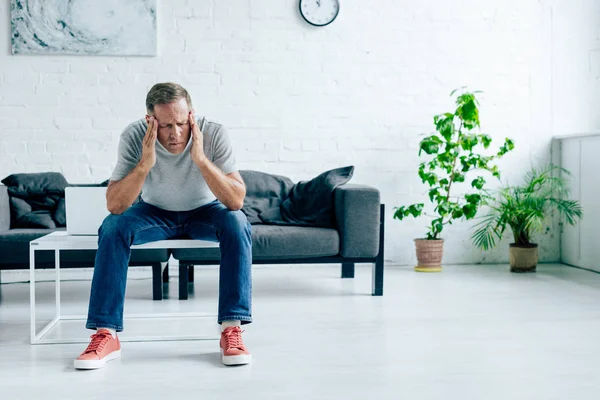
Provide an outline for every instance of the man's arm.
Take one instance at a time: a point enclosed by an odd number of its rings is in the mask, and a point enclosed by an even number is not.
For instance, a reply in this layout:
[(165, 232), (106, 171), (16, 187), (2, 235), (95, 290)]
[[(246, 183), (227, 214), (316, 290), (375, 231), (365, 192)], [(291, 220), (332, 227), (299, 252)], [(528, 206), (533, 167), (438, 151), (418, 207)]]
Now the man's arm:
[(217, 199), (229, 209), (235, 211), (240, 210), (243, 206), (246, 190), (245, 185), (241, 176), (237, 171), (226, 174), (216, 165), (207, 158), (203, 150), (203, 135), (196, 123), (194, 113), (190, 112), (189, 117), (192, 139), (191, 158), (200, 170), (208, 186)]
[(158, 122), (151, 116), (148, 122), (148, 128), (142, 144), (142, 155), (138, 164), (122, 179), (118, 181), (110, 181), (106, 193), (108, 211), (114, 214), (120, 214), (133, 204), (141, 191), (146, 178), (152, 167), (156, 164), (155, 147), (157, 132)]
[(246, 192), (246, 188), (242, 178), (238, 171), (225, 175), (220, 169), (207, 159), (203, 162), (197, 165), (209, 187), (218, 200), (226, 206), (229, 210), (236, 211), (242, 209)]
[(139, 195), (149, 171), (138, 165), (124, 178), (118, 181), (110, 181), (108, 185), (106, 194), (108, 211), (114, 214), (122, 214), (126, 209), (130, 207)]

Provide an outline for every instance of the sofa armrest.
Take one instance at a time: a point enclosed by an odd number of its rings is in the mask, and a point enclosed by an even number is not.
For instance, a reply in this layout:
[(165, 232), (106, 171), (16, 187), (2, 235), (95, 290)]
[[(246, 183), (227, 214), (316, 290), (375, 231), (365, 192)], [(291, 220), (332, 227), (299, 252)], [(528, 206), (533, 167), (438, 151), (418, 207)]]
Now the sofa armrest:
[(340, 255), (347, 257), (372, 258), (377, 256), (379, 251), (380, 221), (380, 192), (376, 188), (366, 185), (346, 184), (336, 188), (334, 192), (334, 207), (336, 220), (340, 237)]
[(7, 186), (3, 185), (0, 185), (0, 232), (7, 231), (10, 229), (10, 204), (8, 190)]

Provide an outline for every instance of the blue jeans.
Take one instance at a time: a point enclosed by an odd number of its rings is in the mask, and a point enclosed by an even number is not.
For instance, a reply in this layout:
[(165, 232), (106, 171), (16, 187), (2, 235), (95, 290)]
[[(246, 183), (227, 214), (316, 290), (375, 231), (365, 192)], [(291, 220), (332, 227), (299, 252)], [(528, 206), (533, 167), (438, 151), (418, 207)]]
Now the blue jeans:
[(219, 284), (218, 323), (233, 320), (240, 320), (244, 324), (251, 322), (251, 276), (252, 254), (251, 227), (242, 211), (230, 211), (220, 201), (216, 200), (195, 210), (177, 212), (164, 210), (143, 202), (136, 203), (127, 209), (122, 215), (108, 215), (99, 230), (98, 246), (92, 283), (86, 328), (93, 329), (101, 327), (114, 329), (119, 332), (123, 330), (123, 313), (128, 265), (131, 253), (130, 246), (160, 240), (184, 238), (219, 241), (221, 254)]

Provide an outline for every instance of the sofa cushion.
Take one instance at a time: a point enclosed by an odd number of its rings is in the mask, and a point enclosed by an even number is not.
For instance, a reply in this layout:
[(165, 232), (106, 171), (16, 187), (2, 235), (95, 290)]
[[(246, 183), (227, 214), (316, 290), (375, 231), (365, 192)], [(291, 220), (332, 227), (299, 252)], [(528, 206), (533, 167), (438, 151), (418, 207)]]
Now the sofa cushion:
[[(339, 253), (339, 235), (335, 229), (309, 227), (265, 225), (252, 225), (253, 259), (280, 259), (303, 258), (334, 256)], [(181, 261), (196, 260), (220, 260), (220, 252), (218, 248), (208, 248), (206, 249), (174, 249), (172, 253), (175, 258)]]
[[(52, 230), (44, 229), (11, 229), (11, 230), (0, 233), (0, 265), (2, 265), (2, 269), (10, 269), (12, 264), (14, 268), (23, 268), (23, 262), (29, 263), (29, 242), (40, 237), (52, 232)], [(61, 267), (92, 267), (94, 263), (95, 259), (96, 250), (69, 250), (60, 252)], [(169, 253), (167, 249), (137, 249), (132, 251), (130, 263), (137, 265), (149, 265), (154, 262), (163, 262), (167, 261), (169, 257)], [(36, 267), (54, 267), (54, 251), (36, 251)], [(65, 230), (60, 228), (56, 230)]]
[(13, 196), (24, 198), (35, 196), (56, 194), (57, 195), (64, 195), (64, 191), (68, 183), (62, 174), (57, 172), (45, 172), (41, 173), (20, 173), (9, 175), (0, 182), (9, 187), (9, 193)]
[(246, 194), (242, 210), (251, 224), (262, 224), (263, 222), (259, 216), (262, 211), (274, 208), (279, 209), (280, 205), (287, 197), (294, 184), (292, 180), (286, 177), (253, 170), (241, 170), (240, 173), (246, 186)]

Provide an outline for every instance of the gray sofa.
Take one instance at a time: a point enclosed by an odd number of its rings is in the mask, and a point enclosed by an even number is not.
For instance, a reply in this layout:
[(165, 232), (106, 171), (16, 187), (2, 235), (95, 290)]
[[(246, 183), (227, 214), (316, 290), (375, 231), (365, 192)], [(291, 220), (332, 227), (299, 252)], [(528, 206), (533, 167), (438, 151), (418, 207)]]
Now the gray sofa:
[[(354, 278), (354, 263), (373, 263), (372, 295), (383, 295), (384, 249), (383, 243), (385, 206), (380, 203), (379, 191), (372, 187), (363, 185), (347, 184), (334, 189), (335, 229), (257, 224), (252, 225), (253, 264), (337, 263), (342, 265), (341, 278)], [(220, 257), (218, 249), (187, 249), (133, 250), (130, 265), (135, 266), (153, 266), (153, 299), (162, 299), (163, 282), (168, 280), (168, 269), (161, 268), (171, 255), (179, 261), (179, 299), (186, 299), (188, 295), (188, 285), (193, 279), (193, 265), (218, 265)], [(29, 242), (52, 231), (51, 229), (10, 229), (10, 213), (9, 198), (6, 186), (0, 185), (0, 270), (15, 269), (29, 269)], [(61, 268), (82, 267), (93, 267), (95, 250), (69, 251), (61, 253)], [(36, 259), (36, 268), (54, 268), (53, 253), (40, 251)], [(252, 187), (252, 182), (246, 182), (248, 187)]]
[[(336, 229), (309, 227), (266, 225), (252, 225), (253, 256), (253, 264), (341, 264), (341, 278), (353, 278), (355, 263), (373, 263), (372, 294), (378, 296), (383, 295), (384, 251), (384, 227), (385, 205), (381, 204), (378, 190), (370, 186), (347, 184), (334, 189), (334, 206)], [(172, 256), (180, 262), (179, 280), (180, 298), (185, 298), (186, 293), (189, 265), (214, 265), (219, 263), (219, 249), (211, 249), (172, 249)]]

